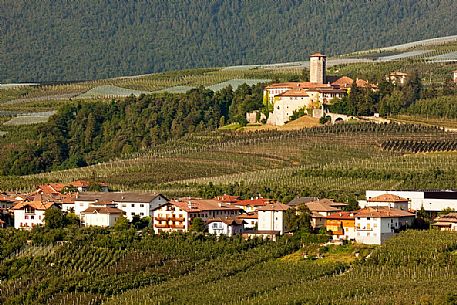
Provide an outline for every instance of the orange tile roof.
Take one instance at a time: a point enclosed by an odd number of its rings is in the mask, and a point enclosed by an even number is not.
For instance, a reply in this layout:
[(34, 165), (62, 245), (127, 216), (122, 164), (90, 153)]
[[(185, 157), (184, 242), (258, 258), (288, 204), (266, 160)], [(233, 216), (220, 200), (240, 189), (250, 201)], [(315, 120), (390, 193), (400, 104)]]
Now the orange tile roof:
[(35, 201), (31, 201), (29, 202), (21, 202), (17, 204), (13, 207), (13, 210), (20, 210), (28, 206), (29, 206), (37, 210), (46, 210), (55, 204), (53, 203), (55, 202), (47, 202)]
[(90, 185), (88, 181), (82, 180), (77, 180), (68, 184), (70, 185), (77, 188), (80, 187), (89, 187), (89, 185)]
[(289, 209), (290, 207), (287, 205), (277, 202), (276, 203), (268, 204), (264, 206), (257, 209), (257, 211), (285, 211)]
[(319, 52), (316, 53), (312, 54), (311, 53), (310, 57), (326, 57), (326, 55), (324, 55)]
[(327, 216), (326, 219), (335, 220), (355, 220), (355, 213), (357, 212), (347, 211), (342, 211), (340, 212), (334, 213)]
[(236, 218), (238, 217), (218, 217), (216, 218), (212, 218), (207, 220), (207, 222), (208, 224), (214, 222), (222, 222), (228, 225), (232, 225), (234, 224), (241, 225), (245, 222), (241, 219)]
[(368, 202), (408, 202), (408, 200), (399, 196), (391, 194), (384, 194), (374, 197), (368, 199)]
[(216, 200), (208, 199), (210, 200), (198, 199), (189, 199), (185, 201), (170, 201), (171, 204), (174, 205), (187, 212), (196, 212), (196, 213), (204, 211), (219, 211), (223, 210), (236, 211), (240, 211), (241, 209), (237, 207)]
[(5, 195), (1, 195), (0, 197), (0, 201), (7, 202), (15, 202), (15, 199), (7, 196)]
[(347, 76), (344, 76), (337, 79), (337, 80), (330, 84), (333, 85), (343, 87), (350, 87), (352, 84), (353, 83), (353, 79)]
[(338, 212), (342, 210), (338, 208), (330, 205), (334, 202), (328, 199), (322, 199), (317, 201), (309, 202), (305, 204), (311, 212)]
[(386, 207), (367, 207), (363, 209), (362, 209), (357, 212), (356, 217), (366, 217), (381, 218), (402, 217), (414, 217), (415, 215), (409, 212), (398, 209)]
[(292, 96), (305, 97), (310, 96), (306, 93), (307, 91), (303, 89), (291, 89), (293, 90), (289, 90), (278, 95), (279, 96)]

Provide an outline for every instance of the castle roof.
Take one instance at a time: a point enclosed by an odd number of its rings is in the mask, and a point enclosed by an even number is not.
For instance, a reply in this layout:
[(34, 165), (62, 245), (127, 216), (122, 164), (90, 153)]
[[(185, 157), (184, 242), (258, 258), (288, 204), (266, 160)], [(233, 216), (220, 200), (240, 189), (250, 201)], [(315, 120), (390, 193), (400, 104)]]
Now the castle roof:
[(306, 93), (307, 91), (303, 89), (293, 89), (288, 91), (287, 91), (280, 94), (277, 96), (282, 96), (287, 97), (285, 96), (294, 97), (305, 97), (310, 96)]
[(267, 86), (266, 89), (286, 88), (289, 89), (306, 89), (325, 88), (332, 88), (332, 86), (328, 84), (322, 84), (310, 82), (284, 82), (282, 83), (274, 83)]

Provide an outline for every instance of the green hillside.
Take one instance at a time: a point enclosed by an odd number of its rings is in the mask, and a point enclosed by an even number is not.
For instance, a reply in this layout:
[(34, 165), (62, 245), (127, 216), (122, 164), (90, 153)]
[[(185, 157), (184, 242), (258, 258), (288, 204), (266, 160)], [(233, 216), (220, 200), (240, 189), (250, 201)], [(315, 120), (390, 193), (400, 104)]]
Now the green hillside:
[(39, 82), (94, 79), (197, 67), (208, 67), (247, 64), (260, 64), (304, 60), (309, 53), (318, 50), (330, 55), (370, 48), (380, 47), (433, 37), (457, 34), (453, 19), (457, 6), (457, 2), (452, 0), (434, 1), (419, 0), (335, 1), (260, 0), (244, 1), (205, 0), (199, 1), (143, 1), (109, 1), (105, 0), (43, 1), (5, 0), (0, 3), (0, 82), (34, 81)]

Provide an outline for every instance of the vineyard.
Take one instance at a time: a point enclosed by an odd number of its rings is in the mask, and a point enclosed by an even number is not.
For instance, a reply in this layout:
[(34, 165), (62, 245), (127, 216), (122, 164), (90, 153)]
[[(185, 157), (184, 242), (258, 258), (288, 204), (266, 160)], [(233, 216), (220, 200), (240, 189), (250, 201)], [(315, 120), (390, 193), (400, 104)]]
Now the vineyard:
[[(224, 132), (219, 131), (189, 135), (177, 140), (171, 140), (150, 150), (134, 154), (126, 155), (122, 158), (91, 166), (18, 177), (0, 177), (0, 189), (15, 191), (32, 190), (37, 184), (48, 181), (59, 181), (68, 182), (78, 179), (96, 178), (109, 183), (113, 189), (162, 192), (171, 197), (193, 195), (204, 195), (201, 191), (212, 184), (214, 192), (237, 192), (244, 197), (259, 193), (286, 201), (296, 195), (337, 196), (354, 198), (365, 193), (366, 189), (429, 188), (453, 189), (457, 187), (456, 172), (457, 152), (443, 151), (457, 140), (455, 134), (435, 127), (427, 127), (418, 125), (358, 123), (354, 124), (319, 127), (290, 131)], [(424, 150), (411, 151), (411, 147), (427, 147), (428, 154), (418, 153)]]
[(216, 278), (218, 272), (190, 274), (175, 280), (124, 293), (103, 304), (188, 304), (189, 300), (194, 304), (368, 304), (451, 304), (455, 298), (457, 262), (455, 255), (457, 244), (457, 236), (451, 233), (432, 231), (428, 232), (408, 231), (391, 240), (385, 245), (374, 250), (369, 258), (357, 260), (351, 267), (343, 263), (326, 261), (324, 256), (323, 262), (302, 260), (292, 262), (285, 260), (274, 260), (251, 266), (242, 272), (225, 274)]
[[(0, 260), (0, 303), (5, 304), (108, 305), (117, 304), (340, 304), (452, 304), (455, 299), (457, 266), (456, 254), (457, 236), (451, 232), (429, 231), (406, 231), (391, 239), (385, 245), (376, 248), (353, 245), (343, 246), (322, 247), (323, 236), (308, 235), (285, 237), (276, 242), (234, 239), (216, 239), (199, 235), (150, 235), (146, 230), (139, 235), (134, 231), (111, 231), (99, 229), (77, 229), (68, 231), (60, 230), (24, 232), (2, 231), (2, 250)], [(302, 258), (305, 254), (320, 253), (318, 258)]]

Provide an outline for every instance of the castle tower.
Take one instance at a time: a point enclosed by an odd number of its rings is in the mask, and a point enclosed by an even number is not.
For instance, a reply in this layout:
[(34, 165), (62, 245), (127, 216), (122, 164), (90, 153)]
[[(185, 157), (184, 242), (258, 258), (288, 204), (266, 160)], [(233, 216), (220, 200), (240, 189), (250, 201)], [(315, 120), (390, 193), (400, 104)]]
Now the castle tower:
[(324, 84), (326, 80), (326, 56), (320, 53), (315, 53), (310, 56), (310, 82), (321, 84)]

